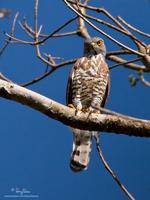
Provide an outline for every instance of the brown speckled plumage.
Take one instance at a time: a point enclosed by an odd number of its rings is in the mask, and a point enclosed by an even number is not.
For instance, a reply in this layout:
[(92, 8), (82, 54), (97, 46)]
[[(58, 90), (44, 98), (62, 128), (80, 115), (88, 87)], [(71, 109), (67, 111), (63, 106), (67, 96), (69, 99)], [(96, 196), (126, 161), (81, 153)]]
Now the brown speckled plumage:
[[(77, 111), (83, 111), (100, 113), (100, 107), (104, 107), (108, 95), (109, 87), (109, 70), (105, 60), (106, 51), (105, 46), (103, 40), (97, 37), (95, 37), (85, 41), (84, 49), (84, 57), (78, 59), (74, 65), (69, 77), (67, 91), (67, 104), (71, 104), (75, 107)], [(74, 135), (73, 149), (70, 166), (73, 171), (81, 171), (87, 168), (89, 162), (89, 158), (91, 150), (92, 140), (92, 134), (98, 134), (98, 132), (93, 131), (83, 130), (72, 128)]]

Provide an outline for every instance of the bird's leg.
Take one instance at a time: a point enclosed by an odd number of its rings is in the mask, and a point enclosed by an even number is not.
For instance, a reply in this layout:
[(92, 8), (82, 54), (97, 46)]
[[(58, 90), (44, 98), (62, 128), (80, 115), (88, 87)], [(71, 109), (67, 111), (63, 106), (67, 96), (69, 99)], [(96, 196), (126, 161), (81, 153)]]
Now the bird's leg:
[(88, 110), (88, 117), (86, 118), (88, 118), (93, 114), (99, 115), (100, 113), (100, 111), (98, 107), (97, 109), (92, 107), (91, 105)]
[(80, 115), (82, 111), (82, 107), (81, 103), (79, 103), (76, 108), (75, 115), (78, 116)]
[(72, 108), (75, 112), (75, 115), (79, 115), (82, 111), (82, 107), (79, 105), (76, 106), (76, 107), (72, 104), (68, 104), (68, 107)]
[(88, 118), (93, 114), (99, 115), (100, 113), (100, 106), (102, 101), (102, 97), (99, 95), (93, 95), (93, 98), (90, 106), (88, 110)]

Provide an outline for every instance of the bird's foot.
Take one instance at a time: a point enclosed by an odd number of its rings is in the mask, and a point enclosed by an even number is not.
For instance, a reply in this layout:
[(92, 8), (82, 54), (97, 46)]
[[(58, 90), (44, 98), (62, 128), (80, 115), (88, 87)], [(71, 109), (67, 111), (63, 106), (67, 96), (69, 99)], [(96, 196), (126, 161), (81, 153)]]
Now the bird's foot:
[(90, 107), (88, 111), (88, 117), (86, 118), (88, 118), (93, 115), (96, 117), (97, 116), (100, 114), (100, 110), (98, 110), (92, 107)]
[(74, 109), (76, 117), (77, 115), (78, 117), (81, 113), (82, 111), (82, 107), (81, 109), (80, 106), (75, 107), (73, 104), (68, 104), (68, 107), (72, 108), (73, 109)]
[(81, 116), (80, 115), (82, 112), (82, 110), (80, 109), (76, 109), (75, 111), (75, 115), (77, 116)]
[(82, 111), (84, 113), (88, 113), (89, 112), (89, 108), (83, 108)]

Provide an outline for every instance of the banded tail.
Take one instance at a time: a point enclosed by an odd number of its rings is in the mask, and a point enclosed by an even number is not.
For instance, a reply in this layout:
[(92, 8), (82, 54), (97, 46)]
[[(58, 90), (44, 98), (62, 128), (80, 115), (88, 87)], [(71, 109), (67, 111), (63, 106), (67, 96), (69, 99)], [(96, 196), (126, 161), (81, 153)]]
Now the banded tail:
[(79, 172), (87, 169), (90, 158), (90, 154), (92, 145), (92, 132), (87, 130), (83, 130), (77, 129), (72, 128), (74, 135), (73, 148), (71, 158), (70, 164), (70, 168), (75, 172)]

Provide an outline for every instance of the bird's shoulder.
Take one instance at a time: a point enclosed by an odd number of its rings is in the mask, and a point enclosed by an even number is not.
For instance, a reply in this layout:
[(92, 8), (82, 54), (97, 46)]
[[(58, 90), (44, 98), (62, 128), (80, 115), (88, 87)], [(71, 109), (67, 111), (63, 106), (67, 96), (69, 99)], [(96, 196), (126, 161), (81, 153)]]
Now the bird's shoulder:
[(88, 68), (89, 68), (89, 59), (86, 57), (82, 57), (80, 58), (75, 62), (74, 66), (74, 70), (83, 69), (84, 70)]

